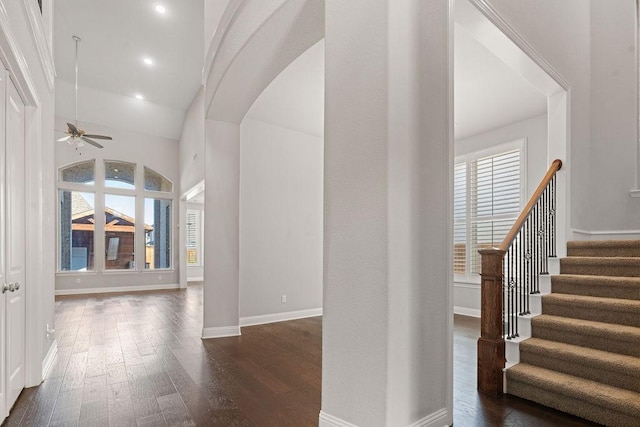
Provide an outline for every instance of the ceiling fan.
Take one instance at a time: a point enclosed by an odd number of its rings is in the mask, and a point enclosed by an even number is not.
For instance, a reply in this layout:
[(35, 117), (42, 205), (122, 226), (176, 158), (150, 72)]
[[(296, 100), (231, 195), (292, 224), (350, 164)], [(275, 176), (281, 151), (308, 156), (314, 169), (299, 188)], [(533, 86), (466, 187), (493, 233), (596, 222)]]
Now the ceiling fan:
[(83, 147), (85, 142), (98, 148), (103, 148), (103, 146), (92, 139), (112, 140), (112, 137), (108, 136), (92, 134), (86, 134), (85, 131), (77, 127), (78, 119), (77, 121), (78, 101), (78, 43), (82, 39), (75, 35), (72, 37), (75, 42), (75, 124), (67, 123), (68, 127), (66, 136), (57, 140), (59, 142), (67, 142), (71, 144), (75, 143), (77, 147)]

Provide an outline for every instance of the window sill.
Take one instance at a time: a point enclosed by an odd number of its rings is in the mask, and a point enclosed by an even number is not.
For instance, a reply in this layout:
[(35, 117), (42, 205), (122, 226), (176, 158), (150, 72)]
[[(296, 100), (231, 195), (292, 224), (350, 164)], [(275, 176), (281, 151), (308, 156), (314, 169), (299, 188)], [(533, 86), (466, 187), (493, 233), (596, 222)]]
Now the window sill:
[(93, 270), (89, 270), (91, 271), (58, 271), (56, 272), (56, 276), (63, 276), (61, 277), (68, 276), (79, 276), (77, 275), (83, 276), (87, 276), (91, 275), (93, 276), (98, 274), (99, 273)]
[(102, 275), (131, 274), (136, 274), (163, 273), (172, 273), (176, 271), (175, 269), (162, 269), (144, 270), (122, 269), (120, 270), (113, 270), (91, 271), (57, 271), (56, 276), (64, 277), (67, 276), (93, 276)]

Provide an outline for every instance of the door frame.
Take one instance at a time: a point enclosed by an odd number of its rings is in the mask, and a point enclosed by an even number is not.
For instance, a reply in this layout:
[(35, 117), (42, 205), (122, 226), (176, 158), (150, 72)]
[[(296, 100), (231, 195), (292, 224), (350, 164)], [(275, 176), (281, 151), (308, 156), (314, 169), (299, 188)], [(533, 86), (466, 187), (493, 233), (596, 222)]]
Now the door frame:
[[(52, 29), (52, 0), (43, 1), (43, 10), (41, 16), (36, 2), (30, 1), (21, 2), (32, 34), (39, 63), (27, 63), (26, 58), (34, 57), (23, 50), (14, 27), (22, 24), (9, 16), (7, 11), (16, 7), (9, 8), (4, 4), (7, 0), (0, 0), (0, 65), (6, 69), (9, 78), (15, 86), (25, 105), (25, 188), (27, 208), (25, 223), (25, 249), (29, 256), (26, 260), (25, 300), (26, 310), (25, 347), (25, 387), (32, 387), (41, 383), (57, 352), (57, 340), (49, 338), (54, 329), (44, 317), (44, 295), (49, 294), (46, 287), (51, 286), (50, 294), (53, 295), (54, 277), (54, 266), (46, 265), (44, 251), (44, 238), (47, 228), (54, 227), (55, 216), (50, 216), (55, 206), (44, 206), (50, 204), (42, 197), (53, 190), (46, 188), (49, 172), (44, 170), (42, 153), (44, 146), (42, 124), (43, 118), (53, 114), (53, 105), (43, 105), (42, 99), (51, 98), (55, 76), (51, 47), (46, 35)], [(2, 413), (0, 420), (9, 414)], [(40, 77), (39, 70), (43, 73), (45, 77)], [(38, 14), (34, 13), (34, 8), (38, 9)], [(36, 76), (44, 81), (35, 80)], [(46, 199), (53, 200), (52, 196)]]

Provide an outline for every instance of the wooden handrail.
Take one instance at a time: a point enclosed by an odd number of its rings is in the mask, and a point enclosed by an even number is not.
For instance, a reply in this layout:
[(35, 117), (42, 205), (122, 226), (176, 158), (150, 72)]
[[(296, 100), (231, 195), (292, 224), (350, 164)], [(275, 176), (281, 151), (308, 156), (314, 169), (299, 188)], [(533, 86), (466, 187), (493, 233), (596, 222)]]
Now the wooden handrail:
[(549, 183), (553, 178), (557, 171), (561, 169), (562, 165), (562, 161), (559, 159), (555, 159), (552, 163), (545, 175), (513, 225), (503, 241), (499, 249), (505, 251), (507, 250), (513, 241), (529, 215), (531, 211)]

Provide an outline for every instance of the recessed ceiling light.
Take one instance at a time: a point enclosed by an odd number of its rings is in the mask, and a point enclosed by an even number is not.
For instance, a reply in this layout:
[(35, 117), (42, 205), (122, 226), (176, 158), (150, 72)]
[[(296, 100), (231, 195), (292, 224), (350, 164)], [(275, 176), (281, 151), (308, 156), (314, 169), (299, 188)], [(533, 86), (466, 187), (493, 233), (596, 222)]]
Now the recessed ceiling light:
[(147, 57), (146, 56), (143, 60), (143, 61), (145, 64), (150, 66), (153, 65), (153, 60), (151, 58)]
[(160, 4), (156, 4), (158, 5), (155, 5), (155, 9), (158, 13), (163, 14), (167, 13), (166, 12), (166, 8), (162, 5)]
[(139, 100), (143, 100), (144, 99), (143, 95), (139, 94), (135, 94), (135, 98)]

